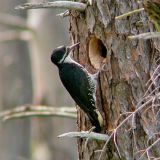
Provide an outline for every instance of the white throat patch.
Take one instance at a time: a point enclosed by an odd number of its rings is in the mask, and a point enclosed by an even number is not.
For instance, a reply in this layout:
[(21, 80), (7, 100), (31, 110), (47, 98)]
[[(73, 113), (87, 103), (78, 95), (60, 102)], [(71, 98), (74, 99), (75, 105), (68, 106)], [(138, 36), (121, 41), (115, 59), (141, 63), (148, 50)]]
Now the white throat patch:
[(66, 58), (66, 53), (65, 53), (62, 58), (58, 63), (64, 63), (64, 62), (67, 57)]
[(85, 68), (83, 66), (72, 59), (70, 55), (68, 55), (65, 59), (63, 63), (73, 63), (81, 67), (81, 68)]
[(75, 62), (70, 56), (69, 54), (65, 59), (63, 63), (75, 63)]
[(58, 63), (64, 63), (64, 62), (67, 57), (66, 58), (67, 52), (67, 48), (66, 51), (62, 58)]
[[(65, 53), (61, 60), (58, 62), (59, 64), (62, 63), (73, 63), (79, 66), (85, 70), (85, 68), (80, 64), (73, 60), (70, 55), (71, 53), (68, 54), (66, 58), (66, 54), (68, 53)], [(66, 50), (66, 52), (67, 52), (67, 51)]]

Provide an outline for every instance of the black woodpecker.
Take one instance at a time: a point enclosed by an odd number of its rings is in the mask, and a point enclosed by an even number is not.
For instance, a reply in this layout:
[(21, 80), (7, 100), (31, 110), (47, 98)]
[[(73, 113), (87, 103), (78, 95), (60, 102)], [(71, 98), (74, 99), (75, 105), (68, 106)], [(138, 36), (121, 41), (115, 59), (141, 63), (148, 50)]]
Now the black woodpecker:
[(98, 73), (93, 75), (88, 72), (84, 67), (75, 61), (71, 58), (70, 54), (73, 49), (79, 45), (79, 43), (77, 43), (71, 46), (61, 46), (53, 50), (53, 52), (51, 56), (51, 61), (58, 67), (59, 71), (59, 75), (62, 82), (65, 87), (73, 99), (76, 103), (87, 115), (90, 121), (95, 128), (94, 131), (96, 132), (100, 132), (101, 130), (102, 122), (103, 122), (101, 114), (99, 112), (96, 107), (96, 89)]

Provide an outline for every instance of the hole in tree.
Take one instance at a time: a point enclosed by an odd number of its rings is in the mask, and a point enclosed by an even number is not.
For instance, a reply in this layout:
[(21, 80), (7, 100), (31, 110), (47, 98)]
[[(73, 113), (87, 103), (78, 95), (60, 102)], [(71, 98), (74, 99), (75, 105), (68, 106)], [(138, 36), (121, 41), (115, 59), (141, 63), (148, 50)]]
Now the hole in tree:
[(99, 39), (95, 37), (92, 37), (89, 42), (89, 55), (90, 61), (93, 66), (95, 69), (99, 69), (102, 63), (105, 59), (107, 54), (107, 50), (102, 41)]

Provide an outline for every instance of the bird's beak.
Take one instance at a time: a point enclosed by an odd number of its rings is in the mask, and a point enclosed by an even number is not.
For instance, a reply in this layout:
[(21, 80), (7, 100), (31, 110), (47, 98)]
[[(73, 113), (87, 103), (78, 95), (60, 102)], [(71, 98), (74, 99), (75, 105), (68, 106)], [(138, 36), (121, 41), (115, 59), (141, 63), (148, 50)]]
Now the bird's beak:
[(80, 44), (80, 42), (77, 43), (72, 45), (68, 47), (69, 51), (71, 51), (72, 50)]

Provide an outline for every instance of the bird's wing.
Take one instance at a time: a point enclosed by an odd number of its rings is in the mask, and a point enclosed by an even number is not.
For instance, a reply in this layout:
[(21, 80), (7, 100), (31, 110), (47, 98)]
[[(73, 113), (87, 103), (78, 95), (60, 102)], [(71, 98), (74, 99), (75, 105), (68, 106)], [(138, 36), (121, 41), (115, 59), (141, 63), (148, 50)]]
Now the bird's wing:
[(86, 75), (88, 75), (86, 70), (83, 67), (81, 68), (78, 66), (74, 64), (63, 64), (63, 66), (60, 70), (59, 72), (61, 80), (63, 84), (74, 100), (84, 111), (91, 111), (95, 109), (96, 109), (95, 104), (96, 99), (95, 96), (96, 89), (96, 85), (91, 77)]

